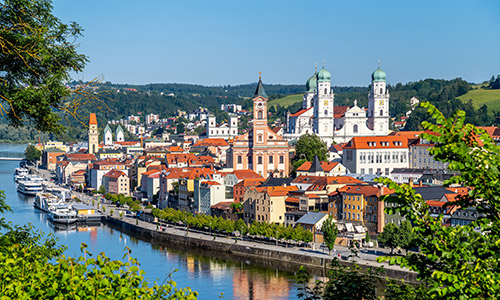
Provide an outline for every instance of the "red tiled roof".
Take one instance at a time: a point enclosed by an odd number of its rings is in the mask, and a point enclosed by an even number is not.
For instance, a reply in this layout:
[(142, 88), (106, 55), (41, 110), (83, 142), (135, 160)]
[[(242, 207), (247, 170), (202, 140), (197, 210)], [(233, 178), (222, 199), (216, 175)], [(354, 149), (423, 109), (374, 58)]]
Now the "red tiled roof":
[(97, 125), (97, 123), (96, 114), (94, 113), (90, 113), (89, 121), (89, 125)]
[[(326, 172), (329, 172), (336, 167), (336, 166), (340, 164), (337, 162), (327, 162), (321, 161), (320, 164), (321, 164), (321, 168)], [(296, 170), (299, 171), (308, 171), (311, 167), (312, 162), (305, 162)]]
[(282, 128), (280, 127), (275, 127), (271, 128), (272, 131), (277, 134)]
[(103, 175), (104, 177), (113, 178), (119, 178), (121, 176), (125, 176), (127, 175), (123, 172), (118, 170), (113, 170), (115, 169), (111, 170), (104, 175)]
[(65, 155), (67, 160), (70, 161), (92, 161), (96, 160), (96, 156), (94, 154), (78, 153), (69, 153)]
[(309, 110), (313, 108), (314, 107), (311, 107), (307, 109), (302, 109), (290, 115), (290, 117), (297, 117), (301, 115)]
[(369, 137), (353, 137), (344, 147), (344, 149), (383, 149), (388, 148), (386, 149), (403, 148), (408, 148), (408, 140), (406, 137), (396, 136), (373, 136)]
[(248, 169), (244, 169), (246, 170), (236, 170), (232, 172), (231, 173), (235, 175), (239, 180), (248, 179), (263, 179), (263, 177), (257, 173), (252, 170)]
[(235, 186), (242, 187), (255, 187), (260, 185), (265, 179), (263, 178), (257, 178), (255, 179), (245, 179), (236, 184)]
[(234, 202), (228, 201), (223, 201), (225, 202), (220, 202), (211, 206), (211, 208), (216, 209), (224, 210), (228, 210), (231, 209), (231, 204)]
[(349, 106), (334, 106), (334, 118), (342, 118), (347, 110), (349, 109)]
[(200, 146), (229, 146), (228, 142), (225, 140), (221, 138), (206, 138), (206, 139), (199, 141), (195, 144), (194, 143), (193, 147)]
[(115, 159), (107, 158), (106, 159), (99, 161), (95, 162), (94, 165), (124, 165), (123, 163)]

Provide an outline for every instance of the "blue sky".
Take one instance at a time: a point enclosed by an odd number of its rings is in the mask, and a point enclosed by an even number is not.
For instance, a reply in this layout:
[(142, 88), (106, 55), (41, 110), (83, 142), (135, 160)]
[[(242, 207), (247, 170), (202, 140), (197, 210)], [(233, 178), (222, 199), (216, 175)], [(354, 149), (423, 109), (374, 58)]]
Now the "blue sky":
[(106, 82), (138, 84), (176, 82), (208, 85), (243, 84), (257, 81), (260, 70), (264, 83), (303, 84), (314, 71), (314, 63), (321, 67), (324, 59), (325, 66), (332, 74), (333, 85), (348, 86), (367, 86), (370, 82), (370, 76), (380, 58), (382, 68), (387, 74), (388, 82), (392, 84), (430, 78), (450, 79), (459, 77), (472, 82), (480, 82), (500, 73), (500, 1), (465, 0), (375, 1), (242, 1), (238, 0), (222, 1), (191, 0), (171, 1), (162, 0), (134, 1), (127, 0), (85, 1), (54, 0), (54, 14), (65, 22), (76, 21), (85, 29), (83, 38), (79, 39), (79, 50), (91, 59), (84, 72), (74, 75), (75, 79), (90, 80), (102, 74)]

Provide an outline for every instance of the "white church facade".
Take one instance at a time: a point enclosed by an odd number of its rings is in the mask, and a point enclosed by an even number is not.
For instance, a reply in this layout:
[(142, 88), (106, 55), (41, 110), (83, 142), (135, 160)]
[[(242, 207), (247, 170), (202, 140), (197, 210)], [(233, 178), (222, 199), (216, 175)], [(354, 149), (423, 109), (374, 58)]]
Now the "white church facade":
[(359, 107), (355, 99), (352, 107), (346, 106), (335, 106), (334, 101), (334, 95), (331, 86), (331, 75), (324, 67), (318, 72), (317, 72), (306, 81), (306, 91), (303, 97), (302, 109), (293, 114), (287, 114), (287, 128), (284, 138), (288, 140), (298, 139), (302, 135), (308, 133), (313, 133), (317, 135), (329, 146), (333, 143), (345, 143), (357, 136), (384, 136), (389, 134), (389, 94), (386, 84), (386, 74), (379, 68), (372, 73), (372, 83), (368, 97), (368, 108)]

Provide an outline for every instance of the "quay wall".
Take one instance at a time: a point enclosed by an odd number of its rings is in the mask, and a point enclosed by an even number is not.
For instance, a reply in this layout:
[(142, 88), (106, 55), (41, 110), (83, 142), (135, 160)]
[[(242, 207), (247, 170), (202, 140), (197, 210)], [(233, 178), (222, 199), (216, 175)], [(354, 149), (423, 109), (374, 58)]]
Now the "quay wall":
[[(157, 245), (181, 249), (188, 249), (197, 253), (223, 259), (228, 259), (238, 262), (249, 264), (254, 264), (269, 268), (276, 268), (291, 272), (297, 271), (300, 266), (303, 266), (317, 275), (324, 276), (332, 261), (332, 258), (321, 258), (305, 254), (301, 254), (285, 251), (278, 251), (274, 249), (270, 249), (261, 244), (256, 243), (252, 246), (247, 243), (243, 245), (208, 239), (202, 239), (195, 237), (177, 234), (168, 231), (161, 231), (147, 228), (126, 222), (120, 219), (107, 216), (106, 223), (111, 227), (124, 232), (132, 236), (152, 243)], [(417, 282), (416, 277), (416, 273), (394, 268), (385, 268), (381, 276), (413, 283)], [(357, 263), (364, 269), (374, 266)], [(352, 264), (352, 262), (341, 260), (341, 264), (346, 265)]]

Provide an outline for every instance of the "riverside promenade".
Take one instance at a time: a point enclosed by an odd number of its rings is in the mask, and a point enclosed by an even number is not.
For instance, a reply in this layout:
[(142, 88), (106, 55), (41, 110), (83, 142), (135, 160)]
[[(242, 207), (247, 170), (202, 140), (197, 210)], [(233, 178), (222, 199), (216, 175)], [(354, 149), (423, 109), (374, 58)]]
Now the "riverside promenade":
[(94, 202), (94, 206), (102, 213), (106, 215), (106, 222), (110, 227), (140, 239), (150, 242), (155, 245), (188, 250), (201, 254), (248, 264), (255, 264), (265, 267), (277, 268), (294, 272), (302, 265), (319, 275), (324, 275), (331, 264), (334, 255), (340, 258), (340, 263), (344, 265), (350, 265), (355, 261), (362, 269), (383, 267), (382, 277), (388, 277), (409, 282), (416, 282), (416, 273), (403, 269), (398, 266), (377, 262), (376, 258), (387, 253), (371, 249), (367, 252), (360, 252), (358, 257), (353, 259), (348, 257), (350, 253), (346, 247), (336, 246), (336, 250), (329, 254), (327, 248), (315, 249), (303, 247), (293, 247), (242, 239), (220, 234), (216, 236), (207, 232), (197, 231), (181, 226), (163, 226), (126, 216), (126, 209), (117, 207), (113, 204), (105, 203), (92, 196), (76, 193), (80, 200), (90, 205)]
[[(346, 260), (350, 252), (345, 246), (335, 246), (335, 250), (329, 255), (327, 248), (313, 249), (302, 247), (289, 247), (278, 245), (238, 239), (224, 235), (217, 235), (215, 239), (210, 233), (191, 230), (186, 231), (186, 227), (168, 225), (160, 227), (153, 223), (126, 216), (126, 209), (117, 207), (113, 204), (102, 201), (102, 196), (90, 196), (82, 193), (74, 192), (75, 196), (88, 205), (92, 205), (106, 216), (105, 222), (111, 227), (137, 238), (147, 241), (155, 245), (181, 249), (200, 254), (247, 264), (255, 264), (263, 267), (283, 269), (294, 273), (302, 265), (322, 277), (331, 264), (334, 255), (340, 256), (340, 263), (344, 265), (351, 265), (353, 260)], [(406, 282), (417, 282), (415, 273), (397, 266), (376, 262), (377, 257), (389, 254), (383, 249), (377, 248), (358, 253), (360, 257), (354, 258), (355, 262), (364, 269), (383, 267), (384, 271), (381, 276), (402, 280)], [(50, 180), (52, 174), (45, 170), (36, 170), (45, 180)]]

